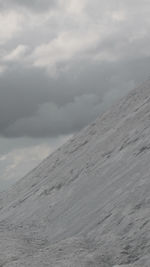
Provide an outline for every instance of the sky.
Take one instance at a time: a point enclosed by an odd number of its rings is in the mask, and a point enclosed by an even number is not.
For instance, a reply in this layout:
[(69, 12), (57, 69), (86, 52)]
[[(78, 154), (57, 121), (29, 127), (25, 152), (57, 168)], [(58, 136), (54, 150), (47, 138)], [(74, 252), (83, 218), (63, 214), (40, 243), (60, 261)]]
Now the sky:
[(112, 104), (150, 76), (150, 0), (92, 0), (4, 0), (0, 0), (0, 191), (5, 189), (23, 176), (70, 137), (92, 121)]

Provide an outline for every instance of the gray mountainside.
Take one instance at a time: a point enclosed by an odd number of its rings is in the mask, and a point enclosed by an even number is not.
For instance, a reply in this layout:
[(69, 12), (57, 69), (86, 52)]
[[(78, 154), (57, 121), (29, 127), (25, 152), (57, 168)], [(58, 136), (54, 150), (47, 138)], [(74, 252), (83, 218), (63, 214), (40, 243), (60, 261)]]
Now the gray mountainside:
[(24, 266), (37, 267), (51, 266), (60, 267), (92, 267), (96, 266), (107, 267), (120, 266), (124, 267), (145, 266), (150, 267), (150, 80), (138, 88), (133, 90), (124, 98), (90, 125), (84, 129), (46, 159), (35, 169), (13, 186), (9, 191), (0, 194), (0, 267), (26, 267)]

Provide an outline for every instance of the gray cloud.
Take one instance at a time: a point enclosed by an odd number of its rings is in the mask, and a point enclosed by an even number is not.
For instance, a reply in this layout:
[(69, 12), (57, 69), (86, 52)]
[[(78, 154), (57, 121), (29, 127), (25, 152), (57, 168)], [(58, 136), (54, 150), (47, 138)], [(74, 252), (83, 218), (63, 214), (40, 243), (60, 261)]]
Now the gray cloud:
[[(5, 6), (6, 11), (1, 17), (6, 16), (7, 8), (12, 9), (11, 18), (14, 23), (13, 31), (7, 22), (7, 29), (11, 34), (11, 38), (6, 40), (1, 50), (0, 71), (0, 135), (6, 137), (21, 137), (25, 136), (35, 138), (50, 137), (69, 134), (74, 132), (80, 129), (95, 118), (100, 113), (106, 109), (111, 103), (126, 93), (137, 84), (141, 82), (149, 76), (150, 60), (149, 46), (150, 44), (149, 31), (150, 27), (149, 16), (149, 11), (150, 3), (145, 0), (141, 3), (139, 0), (130, 2), (128, 1), (102, 1), (94, 0), (94, 2), (73, 0), (69, 1), (63, 0), (64, 1), (33, 0), (29, 1), (7, 0), (0, 3)], [(44, 11), (49, 7), (55, 7), (55, 12), (42, 14), (33, 11)], [(18, 6), (27, 7), (26, 11), (22, 9), (18, 11)], [(8, 22), (9, 14), (5, 19)], [(21, 21), (18, 28), (15, 27)], [(0, 28), (0, 33), (4, 30)], [(16, 35), (13, 33), (17, 31)]]
[(79, 62), (73, 63), (67, 73), (62, 72), (57, 78), (49, 76), (43, 70), (31, 68), (29, 69), (19, 67), (13, 67), (0, 78), (1, 83), (0, 98), (0, 132), (1, 136), (10, 137), (21, 137), (26, 136), (34, 138), (47, 137), (51, 137), (73, 133), (92, 121), (97, 116), (109, 106), (112, 102), (125, 94), (137, 84), (146, 78), (149, 74), (150, 62), (150, 58), (112, 63), (97, 63), (91, 64), (87, 62), (82, 62), (82, 68), (79, 67)]

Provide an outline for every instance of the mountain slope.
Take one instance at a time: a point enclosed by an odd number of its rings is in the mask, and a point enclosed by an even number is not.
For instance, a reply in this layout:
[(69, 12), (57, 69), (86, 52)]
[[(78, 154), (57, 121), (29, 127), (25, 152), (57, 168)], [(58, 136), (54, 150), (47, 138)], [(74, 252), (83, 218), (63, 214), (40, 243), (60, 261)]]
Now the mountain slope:
[(148, 81), (140, 87), (135, 89), (126, 97), (120, 101), (93, 123), (84, 129), (44, 161), (35, 169), (20, 181), (8, 192), (0, 194), (0, 266), (65, 266), (119, 266), (150, 266), (150, 176), (150, 82)]

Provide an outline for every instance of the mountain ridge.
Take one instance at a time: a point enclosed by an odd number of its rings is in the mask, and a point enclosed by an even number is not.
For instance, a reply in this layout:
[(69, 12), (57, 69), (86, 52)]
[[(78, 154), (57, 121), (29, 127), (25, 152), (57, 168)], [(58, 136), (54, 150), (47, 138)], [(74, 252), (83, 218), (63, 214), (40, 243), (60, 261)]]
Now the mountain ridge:
[[(0, 233), (1, 245), (6, 243), (6, 252), (1, 248), (5, 256), (1, 256), (6, 262), (4, 266), (80, 266), (102, 266), (107, 267), (118, 266), (150, 266), (150, 235), (149, 231), (150, 223), (149, 217), (150, 213), (149, 204), (150, 183), (149, 178), (150, 168), (149, 164), (150, 158), (150, 143), (149, 139), (150, 131), (150, 80), (135, 89), (99, 117), (95, 121), (73, 137), (64, 145), (47, 158), (41, 164), (15, 185), (7, 192), (0, 194)], [(11, 244), (15, 244), (16, 249), (10, 254)]]

